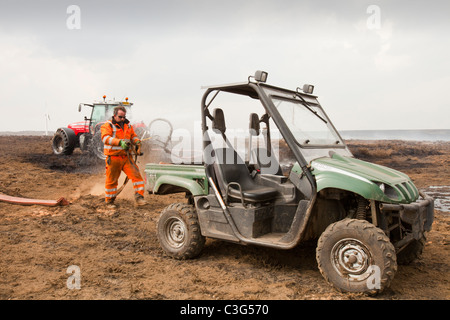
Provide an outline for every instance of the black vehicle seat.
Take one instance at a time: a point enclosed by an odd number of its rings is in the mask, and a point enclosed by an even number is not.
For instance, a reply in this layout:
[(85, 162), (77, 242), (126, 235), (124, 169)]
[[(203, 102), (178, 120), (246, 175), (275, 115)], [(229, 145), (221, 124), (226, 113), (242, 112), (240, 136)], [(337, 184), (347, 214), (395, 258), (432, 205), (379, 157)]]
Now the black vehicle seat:
[(256, 161), (256, 168), (261, 171), (259, 173), (263, 174), (283, 175), (281, 167), (278, 161), (273, 152), (269, 152), (266, 148), (256, 148), (252, 150), (253, 157)]
[(223, 196), (229, 198), (225, 200), (243, 201), (245, 203), (253, 203), (270, 201), (276, 198), (279, 192), (274, 188), (258, 185), (252, 178), (246, 165), (233, 148), (219, 148), (215, 150), (215, 161), (213, 166), (216, 177)]

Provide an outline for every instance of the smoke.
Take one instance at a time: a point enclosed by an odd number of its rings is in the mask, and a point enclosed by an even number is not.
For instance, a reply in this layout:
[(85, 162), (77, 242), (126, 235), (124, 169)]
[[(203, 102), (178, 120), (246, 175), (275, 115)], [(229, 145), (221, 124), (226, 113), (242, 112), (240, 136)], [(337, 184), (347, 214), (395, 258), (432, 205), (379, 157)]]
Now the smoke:
[[(105, 177), (103, 176), (101, 181), (99, 180), (96, 181), (93, 186), (91, 186), (88, 192), (85, 192), (94, 196), (104, 196), (105, 194)], [(133, 185), (130, 180), (129, 180), (117, 198), (119, 199), (123, 199), (134, 200), (134, 192)], [(118, 183), (118, 189), (122, 187), (125, 181), (126, 177), (126, 176), (122, 171), (122, 173), (119, 178)]]

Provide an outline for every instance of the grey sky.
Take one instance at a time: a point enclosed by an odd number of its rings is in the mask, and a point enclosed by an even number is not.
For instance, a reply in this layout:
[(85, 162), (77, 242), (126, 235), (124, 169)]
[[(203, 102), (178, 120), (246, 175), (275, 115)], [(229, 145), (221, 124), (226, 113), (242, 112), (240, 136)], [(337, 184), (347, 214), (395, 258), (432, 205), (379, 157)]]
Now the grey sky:
[[(45, 130), (45, 113), (50, 114), (49, 131), (76, 121), (81, 121), (84, 115), (77, 112), (78, 103), (99, 100), (103, 95), (120, 100), (127, 96), (134, 104), (134, 115), (147, 123), (158, 117), (168, 118), (178, 127), (192, 128), (194, 121), (199, 119), (202, 85), (244, 81), (259, 68), (269, 72), (269, 83), (292, 88), (308, 83), (315, 84), (315, 93), (338, 129), (450, 129), (450, 108), (446, 93), (450, 84), (450, 1), (194, 1), (0, 1), (0, 90), (3, 101), (1, 109), (9, 115), (1, 131)], [(66, 9), (73, 3), (81, 8), (80, 30), (68, 30), (66, 23), (69, 16)], [(366, 10), (371, 4), (380, 7), (380, 28), (370, 29), (366, 23), (371, 16)]]

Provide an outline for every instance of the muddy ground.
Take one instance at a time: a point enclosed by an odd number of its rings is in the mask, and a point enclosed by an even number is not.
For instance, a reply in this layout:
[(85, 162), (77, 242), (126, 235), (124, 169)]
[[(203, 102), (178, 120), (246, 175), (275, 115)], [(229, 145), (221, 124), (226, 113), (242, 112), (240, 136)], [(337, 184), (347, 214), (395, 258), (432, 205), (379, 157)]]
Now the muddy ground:
[[(204, 250), (199, 258), (180, 262), (167, 257), (158, 246), (155, 230), (155, 223), (161, 210), (172, 202), (186, 202), (183, 195), (158, 196), (146, 194), (149, 205), (138, 210), (133, 206), (131, 186), (128, 185), (117, 201), (119, 208), (115, 211), (107, 210), (103, 204), (103, 164), (76, 151), (72, 156), (57, 157), (51, 153), (50, 137), (20, 136), (0, 136), (0, 192), (12, 196), (55, 200), (62, 196), (70, 201), (70, 206), (54, 207), (16, 205), (0, 202), (0, 299), (208, 299), (378, 299), (450, 299), (450, 293), (450, 215), (443, 206), (436, 214), (433, 230), (429, 233), (423, 257), (407, 266), (400, 266), (390, 288), (375, 297), (339, 293), (326, 283), (317, 269), (314, 243), (306, 243), (292, 250), (282, 251), (250, 246), (244, 246), (208, 239)], [(434, 193), (444, 205), (449, 202), (450, 168), (450, 143), (438, 143), (387, 141), (379, 142), (349, 141), (349, 146), (358, 157), (398, 169), (410, 175), (418, 187)], [(68, 267), (77, 265), (81, 273), (81, 289), (67, 289)]]

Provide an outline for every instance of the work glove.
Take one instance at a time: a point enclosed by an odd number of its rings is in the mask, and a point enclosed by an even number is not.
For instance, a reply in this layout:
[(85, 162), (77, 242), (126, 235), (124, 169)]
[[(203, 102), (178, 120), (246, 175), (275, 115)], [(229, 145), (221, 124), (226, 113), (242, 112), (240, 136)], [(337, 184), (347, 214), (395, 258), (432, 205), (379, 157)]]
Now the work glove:
[(142, 155), (141, 151), (141, 147), (142, 145), (140, 140), (136, 140), (138, 141), (135, 141), (135, 146), (136, 154), (141, 155)]
[(124, 150), (128, 150), (130, 145), (130, 141), (122, 139), (119, 144), (122, 149)]

